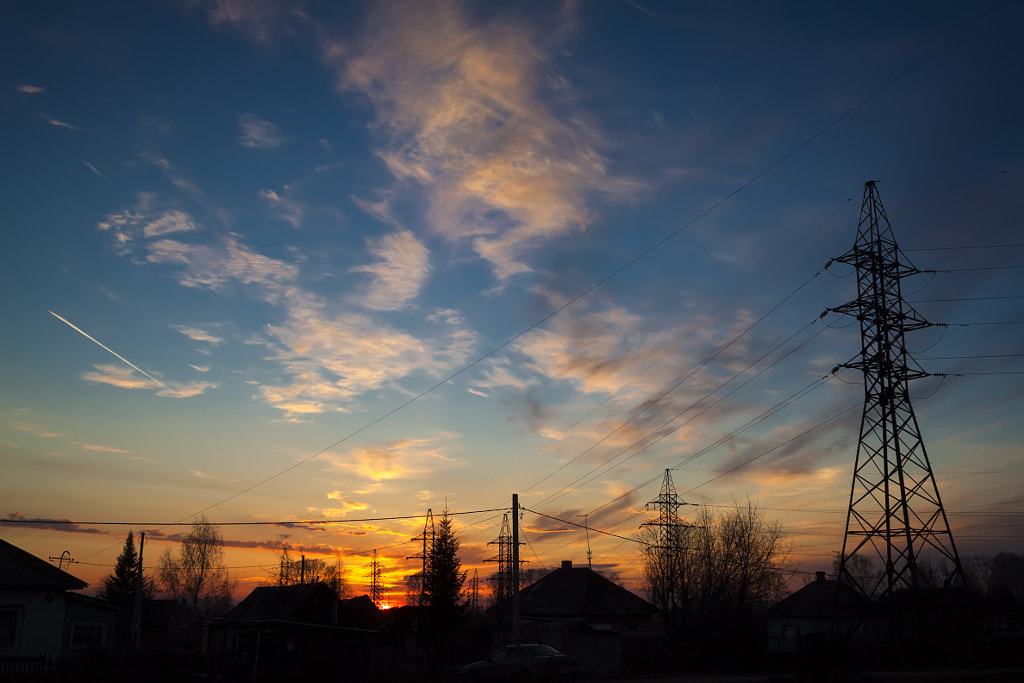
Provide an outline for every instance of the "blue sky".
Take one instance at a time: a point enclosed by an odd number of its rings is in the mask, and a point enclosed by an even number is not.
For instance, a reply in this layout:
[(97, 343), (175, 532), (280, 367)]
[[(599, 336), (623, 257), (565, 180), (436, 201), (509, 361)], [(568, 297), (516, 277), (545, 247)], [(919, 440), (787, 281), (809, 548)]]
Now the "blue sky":
[[(212, 521), (356, 520), (328, 528), (228, 527), (229, 563), (247, 586), (265, 578), (278, 544), (344, 559), (358, 585), (374, 548), (380, 548), (391, 582), (416, 570), (406, 559), (423, 520), (358, 520), (507, 507), (514, 490), (531, 510), (630, 537), (668, 467), (686, 501), (717, 506), (750, 496), (786, 527), (802, 570), (824, 569), (839, 546), (856, 441), (862, 380), (852, 370), (829, 374), (859, 351), (858, 330), (838, 314), (818, 315), (856, 296), (851, 269), (825, 263), (853, 246), (863, 183), (875, 178), (901, 248), (924, 271), (903, 289), (928, 320), (955, 325), (914, 332), (909, 348), (928, 371), (965, 375), (915, 383), (917, 414), (962, 553), (1020, 550), (1021, 425), (1022, 270), (1022, 179), (1021, 5), (837, 3), (287, 3), (218, 1), (206, 2), (8, 4), (0, 11), (2, 178), (4, 335), (0, 336), (0, 498), (4, 517), (138, 522), (159, 550), (181, 530), (146, 525), (206, 514)], [(47, 528), (4, 525), (3, 537), (43, 557), (72, 549), (78, 575), (95, 584), (111, 565), (126, 531), (118, 527)], [(527, 512), (528, 560), (540, 567), (586, 558), (585, 534)], [(487, 576), (502, 516), (496, 512), (459, 516), (466, 565)], [(593, 560), (629, 581), (638, 577), (636, 544), (592, 532)]]

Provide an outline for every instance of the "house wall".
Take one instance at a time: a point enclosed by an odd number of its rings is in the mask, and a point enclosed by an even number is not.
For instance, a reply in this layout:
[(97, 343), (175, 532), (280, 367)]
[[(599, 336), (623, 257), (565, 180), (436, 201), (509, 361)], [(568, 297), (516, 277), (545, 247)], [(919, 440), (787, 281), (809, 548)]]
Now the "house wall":
[(64, 591), (60, 590), (30, 589), (2, 589), (0, 593), (0, 609), (13, 609), (20, 610), (20, 615), (16, 647), (0, 650), (0, 656), (23, 656), (44, 655), (57, 658), (63, 654), (64, 626), (66, 603)]
[(128, 648), (130, 642), (130, 629), (129, 618), (125, 610), (108, 604), (98, 604), (87, 599), (77, 597), (77, 593), (68, 596), (64, 633), (64, 642), (70, 654), (79, 654), (85, 651), (104, 651), (111, 652)]

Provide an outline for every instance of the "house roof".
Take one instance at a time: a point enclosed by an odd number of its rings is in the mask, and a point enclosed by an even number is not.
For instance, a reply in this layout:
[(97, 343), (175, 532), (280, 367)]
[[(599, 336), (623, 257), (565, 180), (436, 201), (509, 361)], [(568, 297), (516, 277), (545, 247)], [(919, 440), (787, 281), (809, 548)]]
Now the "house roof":
[(5, 541), (0, 538), (0, 588), (32, 588), (66, 590), (87, 588), (87, 583), (41, 559)]
[[(579, 568), (563, 566), (520, 591), (520, 610), (523, 615), (542, 617), (555, 617), (576, 616), (581, 617), (608, 616), (647, 615), (657, 612), (655, 607), (642, 598), (586, 567)], [(511, 600), (506, 599), (491, 609), (505, 613), (510, 610)]]
[(340, 601), (332, 590), (325, 583), (312, 583), (284, 586), (267, 586), (257, 587), (225, 616), (225, 620), (280, 620), (329, 625), (337, 625), (337, 606)]
[[(835, 580), (826, 580), (820, 577), (769, 608), (767, 612), (769, 616), (786, 617), (830, 617), (836, 609), (843, 613), (853, 609), (862, 609), (871, 602), (852, 587)], [(837, 590), (839, 595), (839, 600), (837, 605)]]

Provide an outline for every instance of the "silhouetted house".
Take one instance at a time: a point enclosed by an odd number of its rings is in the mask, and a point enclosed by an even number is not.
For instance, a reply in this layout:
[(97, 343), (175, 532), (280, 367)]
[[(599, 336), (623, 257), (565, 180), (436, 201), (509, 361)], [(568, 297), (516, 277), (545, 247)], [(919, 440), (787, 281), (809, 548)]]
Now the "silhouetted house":
[(68, 647), (68, 654), (73, 657), (94, 655), (98, 653), (112, 653), (126, 650), (130, 646), (129, 615), (122, 607), (101, 599), (82, 594), (69, 592), (66, 597), (65, 641)]
[(201, 639), (197, 624), (200, 620), (184, 602), (173, 599), (145, 599), (141, 606), (140, 643), (141, 650), (151, 652), (194, 653), (198, 650)]
[(0, 539), (0, 678), (9, 673), (38, 673), (66, 671), (69, 663), (86, 658), (104, 657), (124, 645), (124, 613), (120, 608), (107, 602), (70, 591), (87, 587), (85, 582), (41, 559)]
[[(825, 578), (825, 572), (817, 572), (815, 580), (769, 608), (766, 613), (767, 645), (770, 654), (798, 654), (824, 651), (833, 628), (843, 633), (853, 630), (869, 613), (871, 601), (849, 585)], [(866, 631), (859, 628), (860, 637), (865, 637)]]
[(65, 627), (67, 608), (66, 591), (85, 588), (87, 583), (5, 541), (0, 540), (0, 657), (23, 657), (32, 656), (58, 658), (65, 654), (68, 642)]
[[(573, 567), (571, 561), (563, 561), (562, 566), (520, 591), (521, 639), (550, 645), (579, 659), (584, 676), (601, 676), (616, 675), (633, 661), (641, 658), (654, 644), (662, 642), (663, 635), (656, 628), (657, 610), (651, 603), (586, 567)], [(490, 608), (487, 613), (501, 622), (504, 635), (500, 640), (507, 641), (511, 632), (511, 599), (507, 599)]]
[(248, 680), (295, 680), (303, 676), (328, 676), (333, 680), (364, 679), (369, 669), (373, 639), (380, 616), (368, 597), (341, 601), (328, 585), (321, 583), (256, 588), (221, 620), (207, 623), (204, 648), (210, 673)]

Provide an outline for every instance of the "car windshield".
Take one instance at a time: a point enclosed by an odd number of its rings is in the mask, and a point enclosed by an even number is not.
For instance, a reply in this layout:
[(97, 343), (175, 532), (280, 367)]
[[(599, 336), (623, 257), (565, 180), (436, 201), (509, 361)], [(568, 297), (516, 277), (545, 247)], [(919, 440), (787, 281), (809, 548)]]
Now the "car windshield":
[(548, 645), (540, 644), (529, 646), (529, 651), (532, 656), (547, 656), (560, 654), (559, 651)]

